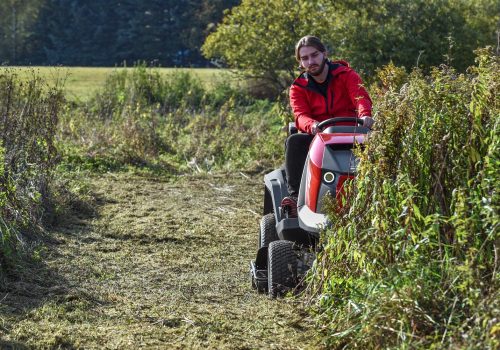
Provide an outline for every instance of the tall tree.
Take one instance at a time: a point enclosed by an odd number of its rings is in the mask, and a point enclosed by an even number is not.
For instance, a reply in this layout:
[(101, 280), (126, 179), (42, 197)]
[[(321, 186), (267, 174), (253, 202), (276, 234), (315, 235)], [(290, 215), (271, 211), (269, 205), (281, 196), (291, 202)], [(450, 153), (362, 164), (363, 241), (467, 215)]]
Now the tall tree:
[(218, 60), (231, 67), (240, 69), (250, 75), (260, 77), (281, 87), (285, 87), (288, 84), (281, 79), (281, 72), (286, 72), (289, 79), (293, 78), (297, 71), (293, 52), (295, 43), (301, 36), (311, 33), (327, 38), (330, 22), (335, 21), (335, 16), (331, 10), (331, 6), (320, 0), (303, 1), (299, 0), (276, 0), (272, 1), (262, 0), (243, 0), (241, 4), (225, 14), (222, 24), (218, 26), (216, 31), (209, 35), (202, 48), (203, 53), (207, 57)]
[(34, 29), (37, 46), (31, 56), (32, 63), (44, 64), (83, 65), (100, 65), (105, 64), (109, 61), (107, 55), (114, 41), (115, 33), (113, 10), (114, 1), (100, 2), (89, 0), (46, 0)]
[(188, 49), (187, 57), (190, 61), (199, 62), (205, 62), (205, 58), (203, 57), (200, 49), (208, 35), (216, 29), (216, 24), (222, 20), (224, 12), (239, 4), (241, 0), (203, 0), (193, 2), (193, 9), (184, 15), (184, 22), (189, 23), (189, 27), (182, 31), (181, 40), (184, 42)]
[(31, 43), (30, 39), (33, 34), (31, 27), (37, 18), (39, 10), (44, 0), (1, 0), (0, 5), (0, 64), (3, 63), (15, 64), (19, 63), (19, 58), (31, 49)]
[(346, 59), (358, 69), (370, 74), (379, 66), (392, 61), (399, 65), (410, 67), (417, 65), (427, 67), (445, 62), (451, 63), (461, 70), (473, 63), (473, 50), (481, 45), (496, 44), (494, 34), (498, 27), (499, 19), (498, 2), (491, 0), (418, 0), (411, 1), (391, 0), (341, 0), (333, 2), (328, 0), (311, 0), (306, 2), (298, 0), (243, 0), (241, 4), (228, 12), (215, 32), (209, 35), (202, 48), (204, 55), (209, 58), (221, 60), (231, 67), (243, 69), (248, 73), (269, 79), (277, 84), (283, 83), (277, 72), (287, 71), (291, 79), (296, 73), (290, 68), (295, 66), (294, 56), (294, 44), (302, 35), (311, 34), (321, 37), (328, 45), (333, 56)]

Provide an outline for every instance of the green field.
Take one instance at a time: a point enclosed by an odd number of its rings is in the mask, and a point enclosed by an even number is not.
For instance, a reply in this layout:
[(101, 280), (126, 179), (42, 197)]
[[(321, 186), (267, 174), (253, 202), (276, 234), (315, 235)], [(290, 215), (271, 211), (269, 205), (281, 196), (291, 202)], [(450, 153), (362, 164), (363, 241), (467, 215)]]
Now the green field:
[[(132, 67), (122, 68), (124, 67), (1, 67), (0, 72), (7, 70), (12, 70), (22, 76), (27, 76), (38, 75), (48, 82), (62, 84), (69, 99), (86, 101), (96, 90), (104, 86), (107, 77), (113, 72), (119, 70), (127, 70), (132, 71)], [(194, 74), (204, 83), (209, 85), (220, 80), (230, 78), (230, 71), (222, 69), (200, 68), (193, 68), (189, 69), (183, 68), (153, 68), (158, 70), (163, 75), (168, 75), (175, 71), (188, 71)]]

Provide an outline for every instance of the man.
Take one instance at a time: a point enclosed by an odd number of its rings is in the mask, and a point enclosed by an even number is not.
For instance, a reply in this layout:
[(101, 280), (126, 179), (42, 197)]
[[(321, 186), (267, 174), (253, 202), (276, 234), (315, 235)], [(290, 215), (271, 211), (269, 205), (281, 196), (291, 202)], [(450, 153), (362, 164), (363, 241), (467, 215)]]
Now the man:
[[(320, 122), (330, 118), (339, 117), (357, 117), (364, 120), (364, 126), (371, 128), (374, 122), (371, 116), (372, 102), (366, 90), (362, 85), (362, 81), (358, 74), (344, 61), (329, 61), (326, 48), (319, 38), (308, 35), (299, 40), (295, 48), (295, 55), (302, 71), (301, 75), (292, 83), (290, 90), (290, 102), (294, 115), (296, 126), (301, 133), (291, 135), (286, 141), (285, 166), (289, 195), (282, 200), (282, 208), (291, 217), (297, 217), (297, 199), (302, 172), (310, 144), (317, 131), (317, 126)], [(343, 125), (352, 125), (347, 122)]]

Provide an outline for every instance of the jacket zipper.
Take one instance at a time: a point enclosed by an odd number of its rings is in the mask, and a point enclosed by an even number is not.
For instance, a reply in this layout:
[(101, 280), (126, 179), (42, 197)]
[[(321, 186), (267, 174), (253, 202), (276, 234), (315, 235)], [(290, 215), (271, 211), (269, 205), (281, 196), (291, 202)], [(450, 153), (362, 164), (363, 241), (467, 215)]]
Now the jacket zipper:
[[(329, 104), (328, 98), (330, 94), (330, 86), (328, 86), (327, 92), (325, 97), (326, 107), (326, 112), (329, 116), (330, 112), (330, 110), (333, 111), (334, 101), (334, 92), (332, 88), (331, 93), (331, 101)], [(333, 83), (332, 82), (331, 80), (329, 85)]]
[(331, 106), (330, 106), (332, 111), (333, 111), (334, 103), (334, 97), (335, 97), (333, 89), (332, 88), (331, 99)]

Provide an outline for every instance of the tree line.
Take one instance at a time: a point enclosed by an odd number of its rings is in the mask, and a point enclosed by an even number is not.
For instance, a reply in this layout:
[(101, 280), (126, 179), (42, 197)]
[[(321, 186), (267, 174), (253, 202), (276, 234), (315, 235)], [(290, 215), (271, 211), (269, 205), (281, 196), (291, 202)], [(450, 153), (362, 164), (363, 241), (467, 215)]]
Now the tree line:
[(130, 0), (1, 0), (0, 5), (0, 64), (23, 65), (112, 66), (142, 61), (163, 66), (207, 66), (210, 61), (241, 70), (286, 86), (289, 79), (283, 79), (283, 71), (290, 78), (297, 74), (293, 53), (296, 40), (306, 34), (315, 34), (327, 43), (332, 56), (345, 59), (363, 73), (371, 74), (379, 67), (390, 62), (408, 68), (416, 66), (426, 68), (446, 63), (462, 70), (474, 63), (474, 49), (488, 45), (497, 46), (500, 27), (500, 6), (497, 0), (338, 0), (292, 0), (150, 0), (146, 1)]
[(85, 0), (1, 0), (0, 5), (0, 64), (24, 65), (110, 66), (132, 63), (139, 60), (163, 66), (204, 66), (210, 62), (201, 55), (199, 49), (208, 34), (222, 18), (224, 10), (237, 5), (240, 0), (150, 0), (146, 1), (128, 0), (111, 0), (107, 1)]

